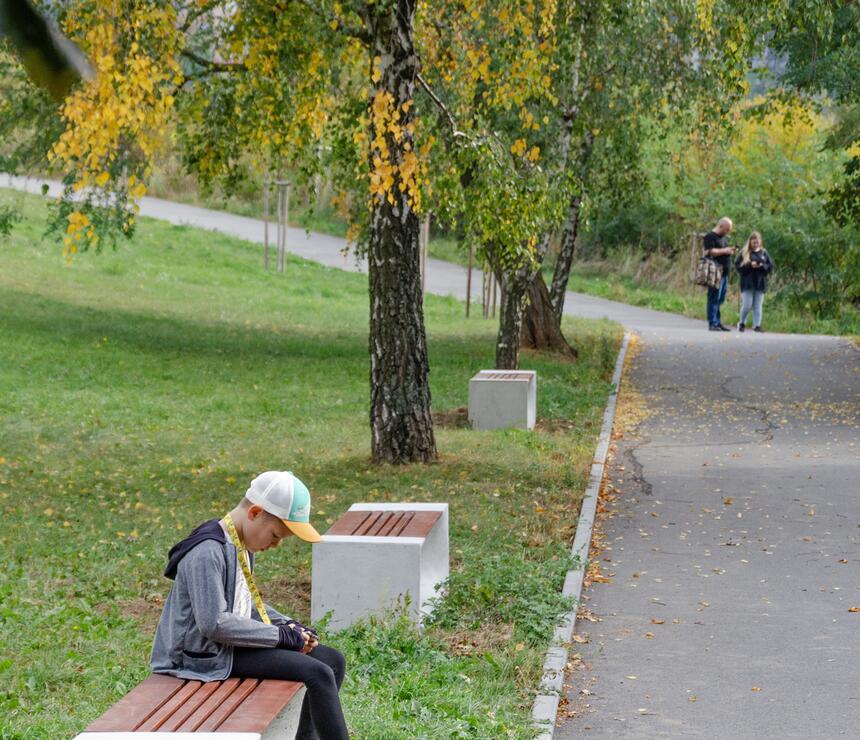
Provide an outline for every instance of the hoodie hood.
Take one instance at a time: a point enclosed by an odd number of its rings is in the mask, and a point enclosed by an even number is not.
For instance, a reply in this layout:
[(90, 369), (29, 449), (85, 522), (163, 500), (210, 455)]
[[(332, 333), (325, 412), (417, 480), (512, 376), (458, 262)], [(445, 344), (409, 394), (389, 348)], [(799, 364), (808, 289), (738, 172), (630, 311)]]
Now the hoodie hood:
[(212, 539), (222, 543), (226, 543), (226, 535), (217, 518), (205, 522), (197, 527), (186, 537), (171, 548), (168, 554), (168, 562), (164, 574), (168, 579), (175, 580), (178, 566), (183, 557), (201, 542)]

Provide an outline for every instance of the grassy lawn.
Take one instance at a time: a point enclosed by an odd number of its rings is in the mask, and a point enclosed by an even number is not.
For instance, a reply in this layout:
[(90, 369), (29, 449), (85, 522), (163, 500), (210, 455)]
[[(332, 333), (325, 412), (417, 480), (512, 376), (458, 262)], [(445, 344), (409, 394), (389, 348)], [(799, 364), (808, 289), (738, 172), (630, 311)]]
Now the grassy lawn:
[[(433, 624), (419, 634), (394, 614), (328, 637), (349, 659), (343, 699), (350, 729), (358, 738), (530, 738), (529, 710), (552, 625), (567, 605), (557, 594), (568, 566), (567, 548), (589, 469), (621, 332), (610, 322), (568, 321), (564, 332), (582, 351), (576, 365), (526, 354), (522, 365), (539, 371), (539, 429), (535, 432), (471, 433), (460, 425), (469, 376), (492, 363), (495, 324), (476, 318), (464, 320), (462, 303), (428, 295), (426, 309), (433, 397), (440, 461), (428, 466), (376, 467), (369, 464), (366, 278), (294, 258), (285, 277), (260, 271), (258, 253), (244, 241), (144, 219), (133, 242), (101, 255), (83, 255), (66, 265), (56, 244), (41, 240), (45, 217), (41, 199), (0, 191), (0, 204), (15, 201), (26, 215), (0, 247), (0, 506), (6, 524), (0, 536), (0, 738), (60, 738), (77, 733), (147, 674), (153, 629), (170, 584), (161, 574), (168, 548), (201, 520), (222, 515), (238, 500), (255, 472), (273, 468), (294, 470), (315, 495), (313, 520), (322, 531), (354, 501), (449, 501), (451, 508), (452, 577)], [(310, 547), (292, 541), (258, 558), (258, 578), (267, 600), (300, 619), (309, 617)]]

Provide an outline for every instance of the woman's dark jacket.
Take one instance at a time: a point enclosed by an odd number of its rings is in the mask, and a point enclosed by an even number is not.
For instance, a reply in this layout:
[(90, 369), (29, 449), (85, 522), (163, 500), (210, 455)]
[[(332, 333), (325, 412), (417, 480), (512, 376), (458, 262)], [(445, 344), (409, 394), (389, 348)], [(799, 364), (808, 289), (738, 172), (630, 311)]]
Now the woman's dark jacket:
[[(773, 262), (765, 249), (755, 252), (750, 251), (750, 262), (745, 265), (741, 264), (742, 257), (739, 253), (735, 261), (735, 265), (740, 277), (740, 287), (741, 291), (764, 291), (767, 289), (768, 279), (774, 268)], [(753, 267), (753, 261), (761, 262), (762, 266), (758, 268)]]

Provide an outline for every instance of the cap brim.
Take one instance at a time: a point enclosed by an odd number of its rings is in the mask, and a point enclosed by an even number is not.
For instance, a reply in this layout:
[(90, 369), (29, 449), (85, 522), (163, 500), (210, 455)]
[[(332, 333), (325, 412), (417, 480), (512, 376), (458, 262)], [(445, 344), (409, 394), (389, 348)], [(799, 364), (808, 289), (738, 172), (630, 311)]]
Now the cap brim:
[(282, 520), (285, 525), (294, 535), (307, 542), (314, 543), (321, 541), (321, 537), (314, 527), (308, 523), (297, 522), (286, 520)]

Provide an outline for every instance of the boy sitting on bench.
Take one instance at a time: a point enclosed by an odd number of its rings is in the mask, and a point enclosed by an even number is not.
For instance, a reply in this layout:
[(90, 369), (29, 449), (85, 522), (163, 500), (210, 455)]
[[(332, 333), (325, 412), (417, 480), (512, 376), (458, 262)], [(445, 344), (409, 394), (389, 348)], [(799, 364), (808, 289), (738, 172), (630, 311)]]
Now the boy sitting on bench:
[(309, 522), (311, 503), (308, 488), (289, 471), (269, 471), (255, 477), (241, 502), (222, 519), (204, 522), (170, 550), (165, 575), (174, 581), (159, 622), (151, 656), (151, 670), (185, 679), (211, 681), (231, 677), (290, 680), (304, 683), (307, 689), (296, 740), (316, 739), (335, 740), (349, 738), (338, 694), (345, 672), (345, 659), (339, 651), (320, 644), (315, 631), (285, 616), (263, 602), (253, 576), (254, 554), (278, 545), (284, 537), (294, 534), (304, 541), (317, 542), (321, 538)]

